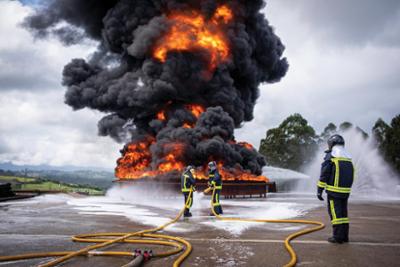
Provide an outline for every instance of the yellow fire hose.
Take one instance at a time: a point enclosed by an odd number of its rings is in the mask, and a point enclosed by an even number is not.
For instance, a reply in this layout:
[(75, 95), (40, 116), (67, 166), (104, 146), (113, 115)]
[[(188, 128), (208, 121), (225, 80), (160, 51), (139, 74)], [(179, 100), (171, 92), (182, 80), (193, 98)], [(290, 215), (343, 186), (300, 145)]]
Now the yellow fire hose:
[[(55, 266), (72, 258), (78, 256), (86, 255), (97, 256), (127, 256), (134, 257), (135, 253), (123, 251), (93, 251), (93, 250), (106, 247), (116, 243), (129, 243), (152, 244), (175, 247), (175, 249), (165, 252), (154, 254), (153, 257), (164, 257), (174, 255), (184, 250), (184, 252), (173, 262), (173, 267), (179, 267), (182, 262), (188, 257), (192, 250), (192, 246), (189, 242), (182, 238), (161, 234), (153, 234), (156, 232), (162, 230), (168, 226), (178, 221), (183, 214), (186, 206), (189, 202), (189, 197), (185, 205), (185, 206), (174, 219), (156, 228), (129, 233), (106, 233), (86, 234), (74, 236), (72, 240), (76, 242), (98, 243), (76, 251), (53, 252), (41, 253), (34, 253), (11, 256), (1, 256), (0, 261), (16, 261), (36, 258), (59, 257), (59, 258), (38, 266), (41, 267), (48, 267)], [(145, 238), (147, 239), (130, 239), (133, 237), (138, 237)]]
[[(74, 242), (97, 243), (76, 251), (53, 252), (41, 253), (35, 253), (11, 256), (1, 256), (0, 261), (14, 261), (38, 258), (59, 257), (38, 267), (51, 267), (66, 261), (77, 256), (123, 256), (134, 257), (135, 253), (124, 251), (93, 251), (93, 250), (106, 247), (116, 243), (134, 243), (160, 245), (174, 247), (174, 249), (165, 252), (161, 252), (153, 255), (153, 257), (165, 257), (177, 254), (184, 250), (184, 252), (173, 262), (173, 267), (179, 267), (182, 262), (188, 257), (192, 250), (192, 246), (189, 242), (182, 238), (161, 234), (155, 234), (155, 232), (162, 230), (168, 226), (178, 221), (183, 214), (186, 206), (189, 200), (189, 197), (184, 207), (175, 218), (167, 223), (155, 228), (131, 233), (106, 233), (86, 234), (74, 236), (72, 239)], [(318, 225), (312, 228), (301, 230), (290, 235), (285, 240), (285, 248), (289, 253), (291, 258), (290, 262), (285, 265), (285, 267), (291, 267), (296, 265), (297, 257), (290, 243), (290, 241), (299, 236), (323, 229), (324, 225), (322, 222), (306, 220), (277, 220), (255, 219), (247, 219), (223, 217), (217, 214), (214, 210), (212, 203), (215, 193), (215, 188), (210, 187), (203, 191), (208, 194), (212, 189), (211, 210), (217, 219), (227, 221), (255, 222), (266, 223), (286, 223), (305, 224)], [(143, 239), (132, 239), (134, 237)]]
[(321, 222), (317, 221), (305, 220), (288, 220), (290, 219), (282, 220), (256, 219), (249, 219), (235, 218), (223, 217), (216, 213), (213, 207), (213, 200), (215, 193), (215, 187), (210, 187), (202, 192), (207, 193), (212, 190), (211, 205), (211, 209), (216, 218), (220, 220), (227, 221), (255, 222), (266, 223), (286, 223), (305, 224), (318, 225), (312, 228), (301, 230), (290, 235), (286, 237), (284, 243), (286, 249), (290, 255), (291, 259), (284, 267), (292, 267), (296, 265), (297, 261), (297, 256), (293, 248), (290, 243), (290, 241), (299, 236), (303, 235), (323, 229), (326, 226)]

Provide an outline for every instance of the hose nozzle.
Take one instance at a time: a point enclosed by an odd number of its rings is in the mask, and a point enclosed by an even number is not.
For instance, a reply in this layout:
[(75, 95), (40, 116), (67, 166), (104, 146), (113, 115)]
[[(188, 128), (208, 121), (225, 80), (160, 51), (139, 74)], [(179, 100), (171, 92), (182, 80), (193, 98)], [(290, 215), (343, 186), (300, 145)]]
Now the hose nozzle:
[(209, 193), (212, 189), (212, 187), (209, 187), (202, 192), (205, 194)]

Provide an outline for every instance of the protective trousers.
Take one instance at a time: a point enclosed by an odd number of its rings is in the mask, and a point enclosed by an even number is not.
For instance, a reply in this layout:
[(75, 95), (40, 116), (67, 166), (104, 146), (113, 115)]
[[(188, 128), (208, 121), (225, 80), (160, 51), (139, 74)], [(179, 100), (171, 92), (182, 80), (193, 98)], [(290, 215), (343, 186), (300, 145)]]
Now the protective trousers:
[(328, 212), (330, 216), (333, 229), (333, 236), (336, 240), (344, 242), (348, 242), (349, 236), (349, 223), (347, 207), (348, 203), (348, 198), (334, 198), (328, 195)]
[(223, 213), (222, 208), (220, 203), (220, 199), (221, 189), (216, 189), (214, 194), (213, 197), (212, 202), (213, 208), (216, 214), (221, 214)]
[(191, 192), (184, 192), (183, 195), (184, 193), (185, 209), (185, 214), (188, 214), (189, 213), (189, 209), (192, 207), (193, 201), (193, 191), (189, 191)]

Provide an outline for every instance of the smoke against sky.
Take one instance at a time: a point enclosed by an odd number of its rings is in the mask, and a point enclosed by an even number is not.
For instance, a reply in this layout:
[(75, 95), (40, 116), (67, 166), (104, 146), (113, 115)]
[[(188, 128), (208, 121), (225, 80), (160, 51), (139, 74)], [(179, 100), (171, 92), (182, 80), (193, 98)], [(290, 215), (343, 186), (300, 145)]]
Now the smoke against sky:
[[(236, 132), (237, 140), (249, 140), (258, 148), (260, 138), (264, 137), (266, 129), (277, 125), (289, 114), (300, 112), (318, 131), (331, 121), (338, 123), (348, 119), (368, 131), (378, 116), (388, 120), (399, 112), (398, 103), (400, 99), (398, 71), (400, 62), (398, 37), (399, 13), (398, 3), (391, 1), (333, 1), (327, 6), (307, 1), (296, 1), (296, 5), (289, 1), (273, 0), (268, 2), (265, 13), (286, 47), (285, 53), (291, 65), (286, 77), (279, 83), (262, 87), (254, 114), (254, 120)], [(53, 39), (34, 41), (27, 31), (18, 27), (31, 8), (14, 1), (0, 1), (0, 52), (1, 78), (0, 161), (14, 160), (19, 163), (39, 163), (114, 166), (119, 147), (106, 138), (96, 137), (97, 129), (93, 122), (101, 118), (101, 114), (86, 110), (74, 112), (63, 103), (64, 88), (60, 85), (62, 68), (71, 58), (84, 57), (94, 50), (94, 44), (87, 40), (82, 44), (64, 48), (61, 43)], [(52, 116), (47, 116), (48, 110), (52, 110)]]
[(265, 163), (264, 158), (254, 148), (235, 141), (233, 130), (244, 122), (252, 120), (254, 105), (259, 95), (259, 84), (277, 82), (287, 73), (288, 63), (283, 55), (284, 46), (261, 11), (264, 5), (262, 0), (247, 1), (239, 0), (232, 1), (198, 0), (181, 2), (176, 0), (133, 1), (125, 0), (99, 2), (95, 1), (60, 0), (49, 3), (26, 18), (23, 25), (39, 39), (52, 35), (68, 45), (81, 41), (74, 37), (81, 36), (99, 41), (98, 50), (87, 60), (80, 58), (74, 59), (64, 67), (62, 84), (66, 87), (65, 102), (75, 110), (86, 108), (98, 110), (107, 114), (98, 122), (99, 134), (107, 135), (122, 143), (128, 143), (123, 152), (123, 159), (119, 160), (116, 174), (118, 178), (136, 178), (149, 171), (160, 170), (165, 172), (180, 171), (189, 164), (202, 167), (213, 159), (227, 169), (248, 171), (259, 176)]

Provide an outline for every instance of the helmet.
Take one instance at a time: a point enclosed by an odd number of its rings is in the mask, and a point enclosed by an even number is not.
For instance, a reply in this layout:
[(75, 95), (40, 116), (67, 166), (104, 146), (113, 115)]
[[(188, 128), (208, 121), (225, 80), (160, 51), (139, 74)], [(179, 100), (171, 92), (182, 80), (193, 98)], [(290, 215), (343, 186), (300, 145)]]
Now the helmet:
[(188, 165), (185, 170), (185, 172), (188, 172), (194, 169), (194, 166), (190, 165)]
[(212, 161), (208, 163), (208, 168), (212, 171), (214, 171), (217, 167), (217, 165), (215, 161)]
[(340, 135), (338, 134), (334, 134), (336, 135), (332, 135), (327, 141), (329, 149), (330, 150), (334, 147), (332, 146), (339, 145), (343, 145), (343, 146), (345, 145), (345, 141), (344, 138)]

